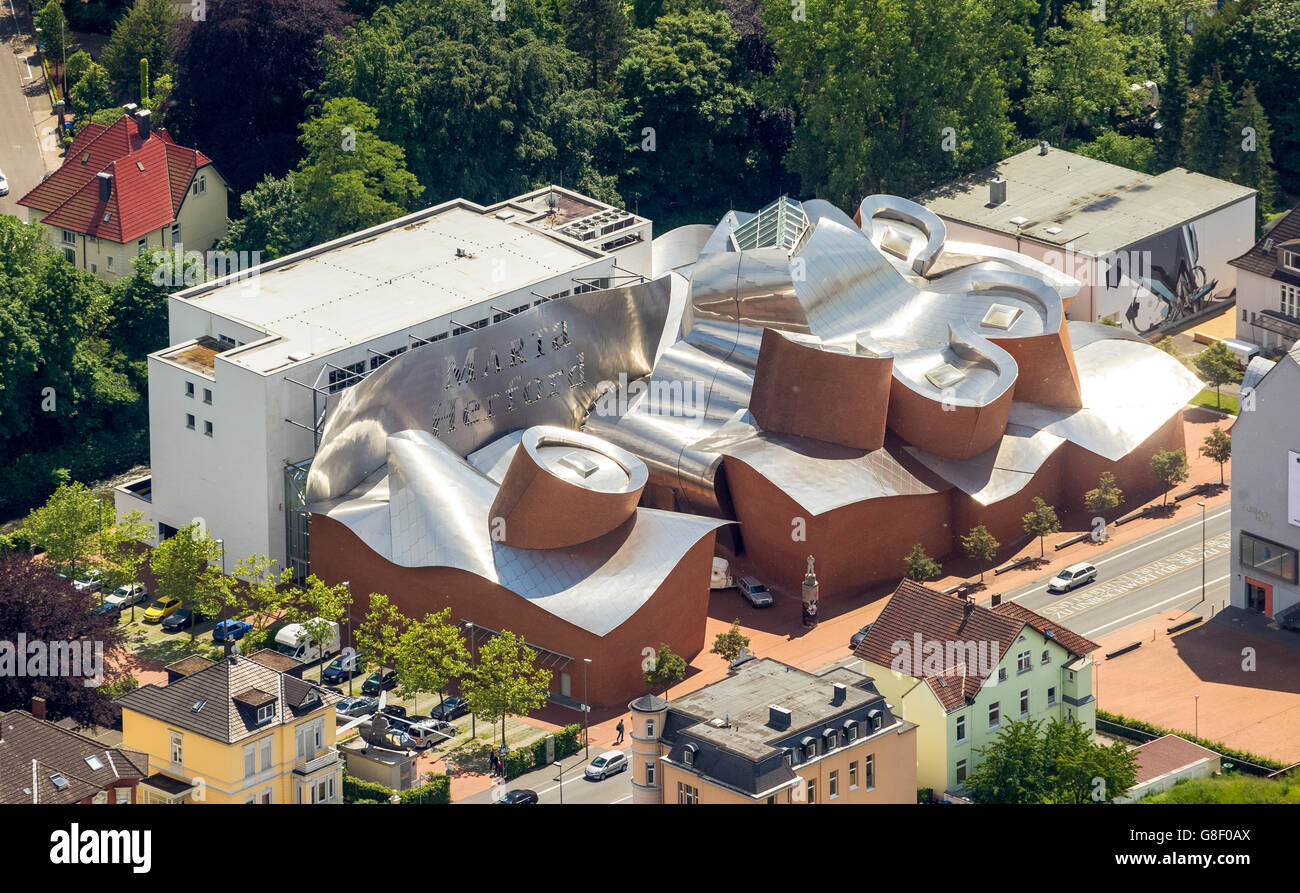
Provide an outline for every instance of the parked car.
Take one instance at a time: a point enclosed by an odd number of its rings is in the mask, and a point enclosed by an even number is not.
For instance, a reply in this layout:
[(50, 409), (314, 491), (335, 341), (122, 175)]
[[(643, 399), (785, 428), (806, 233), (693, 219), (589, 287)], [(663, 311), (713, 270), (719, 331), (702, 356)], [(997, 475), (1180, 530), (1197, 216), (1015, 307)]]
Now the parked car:
[(169, 632), (175, 632), (203, 622), (205, 618), (202, 613), (189, 606), (183, 605), (163, 620), (161, 625), (163, 630)]
[(254, 629), (253, 625), (244, 621), (232, 619), (227, 619), (218, 623), (212, 630), (212, 639), (216, 642), (223, 642), (228, 639), (236, 641)]
[(345, 681), (362, 674), (364, 670), (358, 655), (353, 654), (340, 656), (333, 659), (322, 673), (322, 682), (332, 684)]
[(107, 601), (97, 606), (91, 611), (91, 616), (96, 616), (111, 615), (115, 621), (120, 620), (122, 607), (118, 604), (110, 601)]
[(8, 195), (10, 190), (7, 179), (2, 170), (0, 170), (0, 196)]
[(441, 704), (434, 706), (430, 713), (430, 718), (447, 721), (466, 715), (469, 710), (469, 704), (463, 699), (456, 696), (449, 696), (443, 700)]
[(119, 587), (106, 597), (105, 602), (112, 603), (124, 608), (147, 601), (148, 593), (147, 589), (142, 583), (134, 583)]
[(743, 576), (737, 582), (737, 587), (742, 595), (756, 608), (761, 607), (767, 607), (773, 605), (773, 598), (767, 587), (752, 576)]
[(610, 775), (619, 773), (627, 769), (629, 764), (625, 754), (620, 751), (608, 751), (601, 754), (590, 763), (584, 770), (584, 774), (588, 779), (601, 780)]
[(405, 708), (399, 705), (388, 704), (379, 711), (390, 717), (406, 718), (407, 712)]
[(158, 623), (178, 610), (182, 603), (180, 597), (164, 596), (154, 600), (144, 614), (143, 621), (147, 623)]
[(850, 640), (850, 646), (853, 650), (857, 648), (865, 638), (871, 628), (871, 624), (867, 624), (858, 631), (854, 633)]
[(353, 718), (373, 713), (377, 707), (377, 698), (356, 696), (346, 698), (336, 704), (336, 716), (341, 717), (348, 717)]
[(1081, 562), (1070, 566), (1060, 572), (1050, 580), (1047, 587), (1050, 592), (1066, 592), (1083, 585), (1095, 582), (1098, 573), (1096, 567), (1086, 562)]
[(373, 672), (362, 685), (362, 694), (378, 696), (382, 690), (390, 690), (397, 686), (396, 670), (390, 669)]
[(102, 587), (101, 579), (102, 573), (97, 569), (93, 569), (73, 581), (73, 586), (77, 591), (96, 592), (100, 591)]
[(507, 791), (498, 802), (501, 804), (514, 805), (539, 804), (539, 797), (535, 791), (528, 789), (515, 789), (517, 790)]

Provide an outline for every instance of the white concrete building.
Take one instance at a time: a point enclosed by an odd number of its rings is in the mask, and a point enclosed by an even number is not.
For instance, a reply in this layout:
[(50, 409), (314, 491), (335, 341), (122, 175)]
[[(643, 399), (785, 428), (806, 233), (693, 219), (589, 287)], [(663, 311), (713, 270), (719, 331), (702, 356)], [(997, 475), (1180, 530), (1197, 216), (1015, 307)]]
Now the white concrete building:
[(651, 222), (560, 187), (548, 187), (487, 207), (458, 199), (171, 296), (169, 309), (170, 347), (149, 355), (151, 476), (119, 486), (114, 496), (118, 514), (139, 509), (156, 527), (159, 541), (199, 518), (213, 538), (223, 539), (228, 569), (244, 557), (259, 553), (305, 574), (306, 522), (298, 487), (316, 447), (327, 397), (356, 383), (391, 358), (415, 346), (493, 324), (544, 301), (577, 292), (635, 283), (651, 276)]
[(1083, 286), (1067, 308), (1068, 319), (1092, 322), (1108, 321), (1145, 335), (1157, 333), (1226, 299), (1237, 285), (1237, 269), (1229, 263), (1254, 243), (1256, 190), (1178, 168), (1153, 176), (1042, 144), (915, 198), (946, 221), (950, 241), (962, 239), (1019, 251), (1079, 279)]
[(1300, 210), (1293, 210), (1276, 221), (1263, 238), (1248, 251), (1230, 262), (1237, 270), (1238, 291), (1237, 300), (1237, 338), (1258, 345), (1270, 354), (1288, 350), (1300, 337)]

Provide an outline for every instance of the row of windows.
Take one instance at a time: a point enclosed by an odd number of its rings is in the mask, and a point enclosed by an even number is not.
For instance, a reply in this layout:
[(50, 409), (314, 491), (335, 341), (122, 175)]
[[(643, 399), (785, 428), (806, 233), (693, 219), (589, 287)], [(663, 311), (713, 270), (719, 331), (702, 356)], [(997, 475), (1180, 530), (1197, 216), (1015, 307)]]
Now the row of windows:
[[(189, 398), (194, 398), (196, 393), (194, 382), (186, 382), (185, 387), (185, 396)], [(203, 403), (209, 405), (213, 403), (212, 389), (204, 387), (203, 390)]]
[[(189, 430), (196, 430), (196, 417), (192, 414), (186, 413), (186, 428)], [(204, 420), (204, 434), (209, 437), (213, 437), (214, 429), (213, 423), (209, 420)]]
[(1297, 582), (1297, 550), (1255, 536), (1242, 531), (1239, 546), (1239, 557), (1243, 567), (1281, 578), (1293, 583)]
[[(874, 789), (874, 755), (867, 755), (863, 763), (863, 773), (862, 777), (866, 790)], [(827, 781), (828, 799), (836, 799), (839, 795), (839, 773), (837, 769), (829, 772)], [(859, 764), (857, 760), (849, 764), (848, 772), (849, 790), (856, 790), (859, 786)], [(817, 784), (815, 779), (808, 779), (806, 787), (807, 802), (812, 804), (817, 802)], [(774, 802), (774, 798), (769, 798), (769, 802)]]
[(1282, 313), (1294, 317), (1300, 317), (1300, 287), (1284, 283), (1280, 285), (1281, 293), (1280, 308)]

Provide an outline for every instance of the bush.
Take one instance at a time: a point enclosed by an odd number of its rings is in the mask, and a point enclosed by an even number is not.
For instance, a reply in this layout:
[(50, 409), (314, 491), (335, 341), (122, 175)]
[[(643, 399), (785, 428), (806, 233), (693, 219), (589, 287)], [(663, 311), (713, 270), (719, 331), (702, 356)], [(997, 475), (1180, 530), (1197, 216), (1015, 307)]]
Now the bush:
[(59, 485), (58, 470), (67, 469), (71, 480), (90, 482), (113, 476), (149, 460), (148, 426), (133, 426), (121, 432), (101, 431), (48, 450), (24, 453), (0, 463), (0, 518), (20, 516), (43, 504)]
[(345, 771), (343, 777), (343, 794), (345, 803), (369, 802), (387, 803), (393, 791), (382, 785), (354, 778)]
[(402, 804), (447, 804), (451, 802), (450, 791), (450, 777), (446, 775), (434, 775), (429, 782), (398, 793)]
[(526, 773), (535, 767), (534, 754), (533, 749), (519, 749), (506, 753), (506, 778), (511, 779)]
[(1250, 763), (1270, 769), (1282, 769), (1284, 765), (1276, 760), (1228, 747), (1220, 742), (1215, 742), (1186, 732), (1166, 729), (1142, 720), (1100, 710), (1096, 710), (1096, 719), (1113, 723), (1148, 734), (1155, 738), (1173, 734), (1219, 753), (1228, 760)]

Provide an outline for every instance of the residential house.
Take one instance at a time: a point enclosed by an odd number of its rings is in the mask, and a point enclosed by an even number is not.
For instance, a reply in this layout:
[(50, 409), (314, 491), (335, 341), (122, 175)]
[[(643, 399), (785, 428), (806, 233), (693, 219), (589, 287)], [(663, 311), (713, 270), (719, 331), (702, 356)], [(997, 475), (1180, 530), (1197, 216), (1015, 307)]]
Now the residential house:
[(816, 675), (771, 659), (746, 659), (734, 666), (727, 678), (670, 702), (648, 695), (631, 702), (632, 775), (634, 803), (712, 803), (914, 803), (916, 792), (916, 725), (896, 717), (868, 677), (841, 666)]
[(199, 669), (197, 664), (180, 669), (191, 671), (163, 685), (148, 684), (121, 697), (124, 746), (147, 753), (149, 774), (142, 782), (142, 802), (271, 803), (342, 803), (342, 763), (335, 748), (335, 693), (237, 654)]
[(1099, 645), (1015, 602), (1004, 602), (990, 609), (904, 579), (855, 651), (880, 691), (900, 717), (919, 726), (917, 741), (917, 780), (919, 787), (960, 793), (969, 774), (980, 763), (979, 750), (990, 745), (1008, 722), (1018, 720), (1074, 720), (1094, 730), (1096, 707), (1092, 689), (1092, 653)]
[(1229, 262), (1237, 271), (1237, 338), (1257, 344), (1271, 353), (1288, 350), (1300, 337), (1300, 209), (1295, 209), (1280, 218), (1250, 250)]
[(1222, 759), (1220, 754), (1177, 735), (1169, 734), (1132, 749), (1137, 758), (1137, 771), (1134, 786), (1114, 801), (1118, 803), (1129, 803), (1163, 791), (1186, 779), (1211, 777), (1219, 774)]
[(132, 272), (135, 257), (160, 250), (209, 251), (225, 233), (228, 221), (228, 189), (225, 179), (203, 152), (178, 145), (164, 129), (153, 130), (149, 112), (128, 104), (123, 115), (110, 125), (89, 123), (76, 136), (61, 166), (17, 202), (28, 209), (30, 222), (44, 224), (49, 238), (73, 265), (111, 281)]

